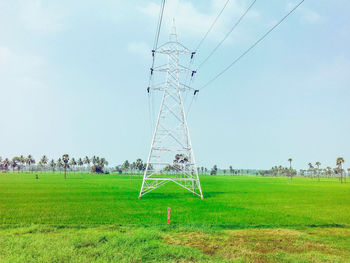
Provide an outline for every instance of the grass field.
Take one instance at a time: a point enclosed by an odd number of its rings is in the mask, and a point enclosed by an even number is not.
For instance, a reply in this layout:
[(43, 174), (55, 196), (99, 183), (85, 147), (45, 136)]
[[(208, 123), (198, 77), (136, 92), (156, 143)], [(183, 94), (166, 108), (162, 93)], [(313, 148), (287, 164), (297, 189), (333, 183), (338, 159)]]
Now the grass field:
[[(63, 174), (39, 174), (39, 180), (32, 174), (12, 173), (0, 176), (0, 262), (198, 262), (240, 262), (244, 261), (261, 262), (350, 262), (350, 184), (341, 184), (337, 181), (324, 179), (320, 181), (304, 178), (295, 178), (289, 184), (286, 178), (241, 177), (221, 176), (200, 176), (205, 199), (201, 200), (190, 193), (170, 184), (138, 200), (141, 179), (134, 175), (131, 181), (130, 176), (106, 175), (70, 174), (67, 180), (63, 180)], [(172, 221), (170, 226), (166, 225), (167, 206), (172, 208)]]

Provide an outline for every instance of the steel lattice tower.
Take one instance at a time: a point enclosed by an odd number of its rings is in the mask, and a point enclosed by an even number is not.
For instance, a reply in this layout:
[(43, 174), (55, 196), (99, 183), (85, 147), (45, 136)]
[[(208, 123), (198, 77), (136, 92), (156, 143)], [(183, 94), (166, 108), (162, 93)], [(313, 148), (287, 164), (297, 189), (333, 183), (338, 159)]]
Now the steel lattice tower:
[(174, 24), (167, 43), (152, 51), (154, 57), (155, 53), (166, 55), (168, 60), (167, 65), (151, 68), (151, 75), (155, 72), (164, 72), (166, 75), (166, 80), (164, 84), (149, 87), (147, 91), (156, 90), (162, 91), (162, 96), (160, 108), (154, 131), (150, 150), (139, 196), (139, 198), (148, 193), (169, 182), (173, 182), (199, 196), (203, 199), (203, 197), (192, 147), (183, 104), (182, 93), (191, 91), (196, 93), (197, 91), (181, 83), (180, 82), (180, 74), (185, 73), (193, 75), (195, 71), (180, 65), (180, 56), (186, 55), (193, 57), (194, 53), (178, 42), (175, 23)]

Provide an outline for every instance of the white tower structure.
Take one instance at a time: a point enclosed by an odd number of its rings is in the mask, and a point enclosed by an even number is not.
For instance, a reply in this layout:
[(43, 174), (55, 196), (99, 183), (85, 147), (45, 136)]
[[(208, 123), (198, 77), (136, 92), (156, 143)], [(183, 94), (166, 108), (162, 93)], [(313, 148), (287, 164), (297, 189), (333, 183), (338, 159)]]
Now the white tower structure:
[(185, 85), (180, 82), (181, 75), (188, 74), (194, 75), (196, 72), (190, 69), (180, 65), (180, 56), (187, 55), (193, 57), (194, 53), (178, 42), (176, 30), (175, 21), (167, 43), (152, 51), (154, 58), (155, 54), (166, 55), (168, 61), (166, 65), (151, 68), (151, 76), (157, 72), (161, 72), (165, 73), (166, 77), (165, 83), (159, 85), (149, 86), (148, 92), (155, 90), (161, 90), (162, 96), (160, 108), (153, 135), (150, 151), (148, 157), (139, 198), (152, 191), (170, 182), (172, 182), (184, 188), (203, 199), (203, 197), (194, 155), (192, 147), (183, 103), (182, 94), (186, 92), (194, 92), (194, 96), (198, 91), (191, 88)]

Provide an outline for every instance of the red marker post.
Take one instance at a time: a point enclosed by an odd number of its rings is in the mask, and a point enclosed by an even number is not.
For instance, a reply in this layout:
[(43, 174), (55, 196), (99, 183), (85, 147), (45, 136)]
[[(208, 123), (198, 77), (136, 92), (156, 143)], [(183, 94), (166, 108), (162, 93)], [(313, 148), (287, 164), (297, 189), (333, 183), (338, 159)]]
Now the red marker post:
[(167, 224), (170, 225), (171, 210), (171, 209), (172, 208), (168, 207), (167, 214)]

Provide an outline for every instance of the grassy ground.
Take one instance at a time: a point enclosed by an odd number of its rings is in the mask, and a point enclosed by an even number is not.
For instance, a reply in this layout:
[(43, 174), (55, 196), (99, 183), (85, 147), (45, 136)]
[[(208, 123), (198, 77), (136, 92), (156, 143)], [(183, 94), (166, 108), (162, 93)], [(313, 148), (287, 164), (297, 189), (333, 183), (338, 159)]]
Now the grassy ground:
[[(201, 181), (205, 199), (201, 200), (175, 186), (168, 185), (139, 200), (137, 198), (141, 180), (135, 175), (130, 182), (130, 176), (105, 175), (70, 174), (66, 181), (61, 174), (39, 174), (39, 180), (32, 174), (15, 174), (0, 175), (0, 262), (245, 262), (349, 262), (350, 254), (350, 186), (334, 180), (314, 180), (296, 177), (290, 184), (285, 178), (202, 176)], [(172, 207), (172, 226), (166, 226), (166, 207)]]

